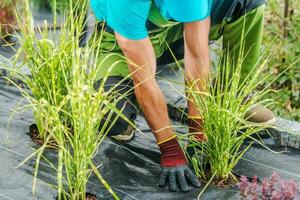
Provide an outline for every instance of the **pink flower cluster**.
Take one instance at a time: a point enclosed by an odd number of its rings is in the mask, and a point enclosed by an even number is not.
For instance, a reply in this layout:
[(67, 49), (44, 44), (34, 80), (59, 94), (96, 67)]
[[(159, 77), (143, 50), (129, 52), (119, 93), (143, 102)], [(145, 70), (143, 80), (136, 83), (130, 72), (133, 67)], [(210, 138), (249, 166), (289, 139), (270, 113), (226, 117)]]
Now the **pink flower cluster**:
[(273, 172), (272, 176), (269, 178), (264, 178), (261, 186), (259, 186), (257, 180), (258, 182), (257, 176), (253, 177), (251, 183), (245, 176), (241, 176), (239, 185), (241, 198), (245, 200), (296, 200), (296, 197), (299, 189), (298, 188), (297, 183), (293, 180), (289, 181), (283, 180), (280, 179), (279, 175), (275, 172)]

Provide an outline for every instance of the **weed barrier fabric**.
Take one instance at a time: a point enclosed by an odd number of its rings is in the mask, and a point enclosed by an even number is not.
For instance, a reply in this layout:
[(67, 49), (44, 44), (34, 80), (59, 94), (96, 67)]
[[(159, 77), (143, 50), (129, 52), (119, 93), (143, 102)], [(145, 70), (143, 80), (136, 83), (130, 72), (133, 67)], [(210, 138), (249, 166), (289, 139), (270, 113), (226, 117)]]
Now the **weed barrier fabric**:
[[(138, 116), (136, 123), (138, 127), (142, 130), (143, 134), (138, 133), (131, 142), (122, 144), (114, 141), (107, 138), (99, 149), (99, 152), (95, 159), (96, 164), (100, 166), (100, 171), (105, 179), (121, 199), (167, 199), (196, 199), (203, 188), (193, 189), (188, 193), (183, 193), (179, 192), (173, 193), (168, 191), (167, 188), (158, 188), (157, 183), (160, 171), (159, 161), (160, 153), (153, 136), (145, 120), (142, 116)], [(33, 143), (27, 134), (29, 125), (33, 122), (33, 116), (30, 110), (16, 115), (11, 119), (12, 114), (11, 110), (26, 103), (22, 98), (17, 89), (2, 79), (0, 81), (0, 162), (2, 163), (0, 169), (0, 199), (29, 200), (33, 199), (32, 190), (32, 186), (35, 163), (33, 159), (29, 161), (24, 165), (16, 169), (16, 166), (39, 147)], [(292, 148), (284, 148), (278, 145), (270, 138), (265, 138), (265, 141), (273, 151), (279, 152), (286, 151), (283, 153), (276, 153), (266, 149), (255, 143), (244, 156), (233, 172), (237, 175), (245, 175), (249, 177), (256, 175), (261, 180), (266, 176), (270, 176), (273, 171), (277, 171), (284, 179), (294, 179), (300, 184), (300, 150)], [(55, 199), (56, 191), (47, 184), (55, 184), (56, 177), (55, 172), (45, 160), (42, 160), (38, 177), (36, 193), (37, 198), (46, 200)], [(159, 82), (162, 89), (165, 93), (166, 98), (168, 102), (176, 102), (179, 97), (177, 90), (182, 90), (183, 87), (171, 86), (166, 80), (172, 79), (179, 80), (183, 78), (177, 74), (164, 70), (159, 73)], [(210, 186), (200, 199), (238, 199), (238, 191), (236, 187), (226, 188), (221, 188)], [(99, 199), (113, 199), (94, 175), (89, 180), (88, 186), (89, 192), (96, 194)], [(56, 165), (56, 151), (46, 150), (45, 157)], [(177, 133), (186, 133), (186, 128), (177, 128)], [(174, 122), (175, 125), (179, 126), (179, 122)]]

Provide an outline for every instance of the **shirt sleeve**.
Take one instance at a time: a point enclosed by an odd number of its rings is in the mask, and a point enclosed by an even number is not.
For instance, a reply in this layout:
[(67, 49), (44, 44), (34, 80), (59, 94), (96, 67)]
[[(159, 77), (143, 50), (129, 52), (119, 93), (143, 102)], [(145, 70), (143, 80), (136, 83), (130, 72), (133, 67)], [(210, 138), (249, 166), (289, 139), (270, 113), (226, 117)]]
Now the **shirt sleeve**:
[(138, 40), (146, 38), (148, 35), (146, 27), (146, 21), (148, 17), (149, 12), (151, 3), (151, 0), (107, 0), (106, 19), (107, 24), (116, 32), (120, 34), (126, 38), (134, 40)]

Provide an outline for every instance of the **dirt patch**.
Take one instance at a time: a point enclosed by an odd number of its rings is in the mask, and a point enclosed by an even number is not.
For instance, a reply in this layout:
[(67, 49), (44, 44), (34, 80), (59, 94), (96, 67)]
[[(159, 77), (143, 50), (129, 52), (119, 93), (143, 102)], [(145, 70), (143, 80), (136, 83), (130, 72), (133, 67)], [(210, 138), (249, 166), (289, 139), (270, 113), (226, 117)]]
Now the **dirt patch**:
[[(214, 179), (211, 183), (212, 185), (223, 188), (236, 188), (239, 181), (240, 176), (234, 174), (230, 174), (228, 178), (224, 179)], [(207, 184), (210, 179), (211, 176), (212, 178), (212, 174), (208, 167), (207, 169), (206, 167), (205, 176), (206, 177), (210, 177), (205, 180), (201, 180), (203, 184)]]
[[(86, 195), (85, 200), (98, 200), (97, 196), (94, 194), (87, 192)], [(56, 200), (58, 200), (58, 196), (57, 195)]]
[(29, 127), (29, 132), (28, 134), (31, 139), (35, 144), (39, 145), (43, 145), (44, 143), (44, 139), (39, 136), (39, 132), (38, 128), (36, 124), (31, 124)]
[(232, 187), (236, 186), (238, 182), (238, 177), (235, 176), (235, 175), (231, 175), (226, 179), (220, 180), (216, 180), (213, 182), (216, 186), (225, 188)]
[(86, 193), (86, 200), (97, 200), (97, 196), (93, 194), (89, 193)]
[[(35, 124), (31, 124), (29, 127), (29, 132), (28, 134), (31, 139), (35, 144), (40, 145), (44, 145), (45, 141), (44, 138), (40, 137), (39, 131), (37, 125)], [(48, 142), (47, 146), (50, 148), (54, 148), (58, 146), (56, 142), (52, 139), (51, 141), (51, 138)]]

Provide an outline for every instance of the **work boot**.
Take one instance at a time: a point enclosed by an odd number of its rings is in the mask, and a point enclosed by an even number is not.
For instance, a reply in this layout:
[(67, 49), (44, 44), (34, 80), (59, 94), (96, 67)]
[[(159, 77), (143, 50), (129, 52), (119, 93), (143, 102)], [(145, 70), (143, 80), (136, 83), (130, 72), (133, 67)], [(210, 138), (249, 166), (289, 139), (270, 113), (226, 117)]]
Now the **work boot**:
[(2, 38), (0, 36), (0, 46), (14, 46), (17, 42), (18, 41), (17, 38), (11, 35), (7, 35), (9, 36), (6, 36)]
[[(269, 109), (258, 103), (259, 104), (254, 104), (247, 112), (245, 116), (245, 119), (250, 122), (255, 123), (260, 123), (270, 125), (274, 125), (276, 122), (276, 118), (273, 112)], [(250, 95), (246, 96), (243, 102), (244, 104), (251, 100), (252, 99), (254, 94), (248, 94)]]
[(123, 132), (121, 134), (114, 136), (112, 136), (110, 137), (120, 142), (127, 142), (131, 140), (134, 136), (134, 127), (132, 125), (128, 125), (127, 129)]
[(245, 119), (250, 122), (257, 123), (261, 123), (270, 125), (274, 125), (276, 122), (276, 118), (273, 112), (270, 110), (264, 107), (263, 105), (259, 104), (255, 104), (246, 114)]

